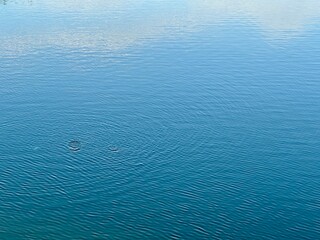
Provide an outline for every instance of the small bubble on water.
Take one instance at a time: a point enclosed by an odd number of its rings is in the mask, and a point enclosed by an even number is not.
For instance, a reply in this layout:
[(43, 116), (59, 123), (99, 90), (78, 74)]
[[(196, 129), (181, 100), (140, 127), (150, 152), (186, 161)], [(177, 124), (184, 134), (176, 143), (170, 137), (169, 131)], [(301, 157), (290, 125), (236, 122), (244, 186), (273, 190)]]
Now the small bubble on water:
[(69, 142), (68, 145), (69, 150), (74, 151), (79, 151), (81, 147), (81, 142), (76, 140), (73, 140)]
[(108, 147), (109, 151), (114, 152), (118, 152), (119, 150), (120, 149), (116, 146), (110, 146)]

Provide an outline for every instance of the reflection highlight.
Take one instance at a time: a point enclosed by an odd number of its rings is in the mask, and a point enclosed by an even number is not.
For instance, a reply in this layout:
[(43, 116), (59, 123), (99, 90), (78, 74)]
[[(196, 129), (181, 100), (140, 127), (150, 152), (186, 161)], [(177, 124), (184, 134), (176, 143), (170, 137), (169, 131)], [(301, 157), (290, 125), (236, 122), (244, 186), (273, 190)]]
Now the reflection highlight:
[[(82, 1), (74, 0), (72, 1), (21, 1), (15, 2), (5, 1), (6, 6), (1, 7), (4, 13), (0, 17), (2, 30), (0, 52), (12, 52), (16, 53), (50, 47), (56, 47), (97, 50), (102, 51), (115, 51), (153, 40), (177, 36), (182, 33), (202, 31), (211, 26), (217, 26), (226, 25), (230, 22), (239, 21), (243, 24), (259, 27), (266, 41), (292, 38), (301, 35), (312, 24), (318, 21), (320, 10), (320, 1), (309, 0), (301, 2), (284, 0), (276, 1), (239, 1), (235, 2), (230, 0), (218, 1), (201, 0), (197, 1), (186, 0), (174, 3), (166, 1), (156, 1), (152, 2), (140, 1)], [(46, 22), (42, 22), (42, 18), (46, 18)], [(20, 16), (19, 12), (23, 13), (24, 17)]]

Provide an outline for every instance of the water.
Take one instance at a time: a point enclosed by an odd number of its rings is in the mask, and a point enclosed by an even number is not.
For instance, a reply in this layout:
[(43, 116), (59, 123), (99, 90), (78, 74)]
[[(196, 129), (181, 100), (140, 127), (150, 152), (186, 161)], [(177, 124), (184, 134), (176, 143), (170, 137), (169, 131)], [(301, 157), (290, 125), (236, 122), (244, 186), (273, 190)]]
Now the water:
[(320, 239), (320, 149), (319, 145), (320, 133), (320, 2), (315, 0), (297, 1), (280, 0), (274, 1), (189, 0), (173, 1), (72, 0), (68, 1), (20, 0), (2, 0), (0, 8), (0, 238), (5, 240), (28, 239), (297, 239)]

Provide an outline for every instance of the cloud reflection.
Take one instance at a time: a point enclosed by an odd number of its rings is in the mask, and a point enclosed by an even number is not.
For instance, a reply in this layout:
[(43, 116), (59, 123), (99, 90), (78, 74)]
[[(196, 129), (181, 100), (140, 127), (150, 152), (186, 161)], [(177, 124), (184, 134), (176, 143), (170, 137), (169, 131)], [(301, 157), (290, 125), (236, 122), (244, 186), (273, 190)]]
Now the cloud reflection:
[(213, 0), (184, 0), (172, 2), (158, 0), (154, 1), (132, 0), (127, 1), (119, 0), (108, 1), (104, 0), (74, 0), (68, 1), (20, 0), (13, 2), (6, 0), (0, 8), (4, 14), (0, 14), (2, 33), (0, 37), (1, 42), (0, 51), (12, 51), (17, 52), (35, 48), (53, 46), (71, 48), (87, 48), (111, 50), (117, 50), (145, 42), (150, 39), (164, 38), (176, 33), (197, 31), (211, 25), (217, 25), (230, 20), (240, 20), (258, 27), (268, 39), (287, 39), (303, 33), (304, 29), (315, 21), (320, 15), (320, 2), (313, 0), (300, 1), (282, 0), (255, 0), (251, 1)]

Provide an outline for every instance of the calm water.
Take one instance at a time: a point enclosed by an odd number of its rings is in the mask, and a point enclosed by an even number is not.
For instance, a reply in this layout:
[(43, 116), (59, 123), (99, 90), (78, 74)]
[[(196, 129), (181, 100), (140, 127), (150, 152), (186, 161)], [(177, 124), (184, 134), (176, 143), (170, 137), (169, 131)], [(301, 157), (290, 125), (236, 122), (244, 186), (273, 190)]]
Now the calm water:
[(316, 0), (297, 1), (281, 0), (238, 1), (216, 0), (143, 1), (139, 0), (69, 0), (1, 0), (0, 7), (0, 240), (33, 239), (61, 240), (66, 239), (286, 239), (320, 239), (320, 2)]

